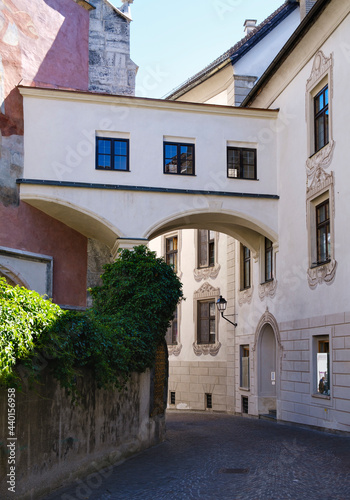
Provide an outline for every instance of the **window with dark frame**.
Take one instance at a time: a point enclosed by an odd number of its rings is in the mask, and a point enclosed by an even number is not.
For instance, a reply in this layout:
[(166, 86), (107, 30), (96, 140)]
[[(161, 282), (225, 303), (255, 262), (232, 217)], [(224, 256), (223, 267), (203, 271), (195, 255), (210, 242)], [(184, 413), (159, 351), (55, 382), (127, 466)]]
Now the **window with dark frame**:
[(227, 147), (227, 177), (232, 178), (256, 180), (257, 178), (257, 153), (256, 149), (243, 148), (235, 147)]
[(329, 142), (329, 112), (328, 89), (328, 84), (314, 97), (314, 124), (315, 146), (315, 152), (319, 151), (322, 148)]
[(249, 362), (249, 345), (241, 345), (240, 348), (240, 387), (245, 389), (249, 389), (250, 387), (250, 383)]
[(330, 229), (329, 206), (329, 198), (327, 200), (317, 206), (316, 207), (316, 229), (317, 251), (317, 261), (316, 265), (319, 265), (329, 261), (331, 254), (331, 236)]
[(243, 245), (241, 245), (241, 266), (242, 271), (241, 280), (241, 289), (247, 289), (251, 287), (251, 253), (249, 249)]
[(215, 318), (216, 310), (215, 301), (199, 301), (197, 304), (197, 344), (215, 344), (216, 338), (216, 316)]
[(198, 230), (198, 268), (213, 267), (215, 264), (215, 232), (208, 230)]
[(176, 236), (171, 236), (173, 237), (166, 238), (166, 263), (172, 266), (174, 270), (175, 274), (178, 270), (178, 237)]
[(329, 336), (325, 336), (317, 339), (317, 351), (316, 368), (317, 372), (316, 377), (317, 377), (316, 381), (317, 393), (324, 395), (330, 395), (330, 363), (329, 340)]
[(171, 321), (170, 325), (167, 330), (166, 335), (166, 341), (167, 345), (177, 345), (178, 343), (178, 314), (177, 307), (174, 312), (173, 318)]
[(122, 171), (129, 171), (129, 139), (116, 139), (112, 138), (96, 137), (96, 169)]
[(169, 142), (164, 142), (164, 173), (168, 174), (185, 175), (195, 175), (194, 150), (194, 144), (181, 143)]
[(273, 245), (272, 241), (267, 238), (265, 238), (265, 269), (264, 276), (265, 282), (272, 281), (273, 279)]

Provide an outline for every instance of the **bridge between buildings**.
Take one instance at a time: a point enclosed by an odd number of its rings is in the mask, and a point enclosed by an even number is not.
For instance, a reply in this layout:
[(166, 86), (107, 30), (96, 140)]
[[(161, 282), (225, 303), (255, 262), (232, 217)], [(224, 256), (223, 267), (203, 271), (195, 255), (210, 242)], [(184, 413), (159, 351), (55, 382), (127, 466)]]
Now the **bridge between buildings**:
[[(276, 151), (278, 110), (249, 109), (119, 96), (103, 95), (83, 92), (21, 87), (24, 103), (25, 129), (25, 154), (23, 178), (18, 179), (21, 200), (41, 210), (90, 238), (98, 239), (110, 247), (114, 256), (120, 247), (130, 247), (175, 229), (196, 228), (213, 230), (225, 233), (239, 240), (257, 255), (263, 236), (278, 244), (278, 204)], [(129, 171), (96, 169), (96, 137), (124, 139), (128, 141)], [(164, 173), (163, 142), (193, 144), (195, 153), (195, 175), (177, 175)], [(257, 180), (227, 178), (227, 147), (249, 148), (257, 150)]]

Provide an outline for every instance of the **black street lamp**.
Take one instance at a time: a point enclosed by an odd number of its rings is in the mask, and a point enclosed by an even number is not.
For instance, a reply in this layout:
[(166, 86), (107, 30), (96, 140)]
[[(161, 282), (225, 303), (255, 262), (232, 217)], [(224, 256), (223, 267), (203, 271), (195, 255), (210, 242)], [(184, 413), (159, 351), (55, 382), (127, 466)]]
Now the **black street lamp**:
[[(237, 327), (237, 323), (235, 323), (229, 320), (223, 313), (226, 310), (227, 302), (220, 294), (220, 296), (216, 303), (218, 310), (223, 318), (234, 326)], [(230, 315), (233, 316), (235, 315)]]

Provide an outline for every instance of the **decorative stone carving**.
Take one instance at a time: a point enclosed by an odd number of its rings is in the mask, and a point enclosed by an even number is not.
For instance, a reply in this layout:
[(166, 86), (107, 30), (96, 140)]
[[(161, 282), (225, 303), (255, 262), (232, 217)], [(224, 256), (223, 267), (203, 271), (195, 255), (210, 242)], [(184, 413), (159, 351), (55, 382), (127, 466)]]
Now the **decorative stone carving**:
[(272, 298), (275, 296), (278, 282), (275, 279), (273, 280), (265, 283), (259, 284), (258, 291), (260, 300), (262, 300), (266, 297), (268, 297)]
[(242, 306), (244, 304), (250, 304), (252, 300), (254, 289), (252, 285), (251, 287), (243, 290), (240, 290), (238, 293), (238, 302), (239, 306)]
[(197, 356), (210, 354), (212, 356), (216, 356), (219, 351), (221, 346), (221, 342), (217, 342), (214, 344), (199, 344), (195, 341), (193, 344), (193, 348), (194, 352)]
[(182, 344), (180, 343), (176, 345), (168, 345), (168, 350), (169, 356), (171, 355), (178, 356), (180, 353), (182, 349)]
[(220, 295), (219, 290), (219, 288), (215, 288), (207, 282), (206, 282), (201, 285), (201, 287), (195, 292), (194, 293), (194, 298), (197, 299), (204, 299), (218, 296)]
[(333, 259), (331, 261), (322, 265), (313, 268), (309, 268), (307, 272), (307, 277), (309, 286), (312, 290), (316, 288), (318, 284), (326, 283), (328, 285), (332, 284), (335, 278), (337, 266), (337, 262)]
[(195, 280), (199, 282), (200, 281), (204, 279), (212, 278), (213, 279), (217, 277), (221, 268), (220, 264), (216, 264), (215, 266), (211, 267), (194, 269), (193, 271)]
[(315, 55), (312, 69), (310, 77), (307, 81), (306, 87), (307, 93), (315, 87), (315, 86), (327, 72), (330, 72), (329, 87), (330, 85), (331, 96), (333, 96), (333, 54), (330, 54), (330, 58), (329, 56), (328, 59), (320, 49)]
[(331, 163), (335, 147), (335, 141), (330, 139), (330, 142), (306, 161), (306, 169), (308, 177), (312, 177), (317, 170), (322, 169), (326, 169)]
[(307, 197), (310, 198), (315, 196), (329, 186), (333, 185), (334, 181), (333, 172), (329, 174), (324, 171), (320, 166), (311, 172), (307, 172)]

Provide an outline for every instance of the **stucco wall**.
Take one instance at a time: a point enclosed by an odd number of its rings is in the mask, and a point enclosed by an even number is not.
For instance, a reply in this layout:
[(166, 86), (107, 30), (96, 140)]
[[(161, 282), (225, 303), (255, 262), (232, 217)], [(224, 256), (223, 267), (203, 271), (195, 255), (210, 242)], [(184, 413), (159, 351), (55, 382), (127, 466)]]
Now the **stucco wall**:
[[(5, 439), (0, 445), (0, 497), (4, 499), (13, 498), (31, 500), (41, 498), (64, 484), (73, 482), (75, 478), (91, 475), (91, 483), (95, 484), (103, 480), (103, 475), (97, 472), (101, 468), (111, 465), (139, 451), (162, 441), (164, 437), (164, 418), (160, 416), (151, 419), (149, 415), (150, 399), (150, 371), (140, 375), (133, 375), (127, 390), (123, 392), (100, 390), (96, 389), (91, 374), (85, 372), (80, 388), (82, 395), (81, 403), (75, 406), (48, 372), (44, 374), (40, 385), (35, 386), (32, 391), (16, 392), (16, 490), (15, 495), (7, 490), (7, 482), (3, 480), (8, 472), (8, 454)], [(0, 418), (0, 434), (2, 439), (8, 435), (6, 412), (2, 410)], [(0, 393), (0, 407), (4, 409), (7, 405), (7, 391), (3, 390)]]

